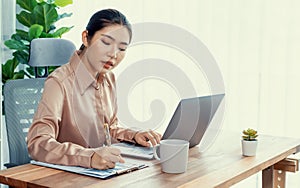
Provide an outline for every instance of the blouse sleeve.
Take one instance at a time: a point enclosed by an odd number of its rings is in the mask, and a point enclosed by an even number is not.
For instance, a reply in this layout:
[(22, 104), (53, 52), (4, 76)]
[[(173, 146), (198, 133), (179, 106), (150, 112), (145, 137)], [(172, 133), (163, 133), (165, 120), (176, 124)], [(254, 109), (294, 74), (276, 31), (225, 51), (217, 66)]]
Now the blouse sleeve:
[(53, 78), (50, 78), (46, 80), (42, 97), (37, 110), (34, 117), (33, 122), (29, 130), (27, 138), (28, 151), (32, 159), (40, 161), (58, 164), (67, 165), (76, 165), (86, 167), (90, 167), (91, 160), (94, 150), (89, 148), (85, 148), (82, 146), (73, 143), (67, 142), (61, 143), (57, 141), (57, 139), (59, 132), (62, 114), (64, 99), (64, 91), (60, 83)]
[(117, 119), (115, 119), (115, 120), (111, 126), (110, 127), (110, 132), (112, 137), (120, 141), (126, 141), (130, 142), (135, 143), (134, 137), (135, 135), (138, 131), (130, 129), (123, 128), (118, 126), (117, 121)]

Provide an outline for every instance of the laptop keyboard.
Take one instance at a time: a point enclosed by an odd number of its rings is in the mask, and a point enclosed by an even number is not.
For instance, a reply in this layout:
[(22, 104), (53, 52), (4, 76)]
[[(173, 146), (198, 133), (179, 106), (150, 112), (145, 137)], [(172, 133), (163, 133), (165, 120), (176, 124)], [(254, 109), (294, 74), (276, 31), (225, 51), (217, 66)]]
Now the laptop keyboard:
[(133, 144), (121, 142), (122, 143), (117, 143), (112, 145), (112, 146), (121, 150), (121, 154), (125, 156), (135, 157), (147, 159), (152, 159), (153, 157), (153, 147), (144, 147)]

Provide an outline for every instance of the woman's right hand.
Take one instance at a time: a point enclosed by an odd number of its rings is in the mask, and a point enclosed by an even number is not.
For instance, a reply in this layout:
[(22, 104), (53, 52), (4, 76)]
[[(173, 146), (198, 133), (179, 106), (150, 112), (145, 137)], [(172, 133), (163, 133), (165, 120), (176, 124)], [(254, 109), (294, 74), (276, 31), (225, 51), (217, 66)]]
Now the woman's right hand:
[(95, 153), (93, 155), (91, 159), (91, 167), (97, 169), (103, 170), (104, 169), (114, 168), (116, 162), (124, 163), (126, 161), (120, 156), (121, 152), (119, 149), (111, 147), (103, 147), (95, 149)]

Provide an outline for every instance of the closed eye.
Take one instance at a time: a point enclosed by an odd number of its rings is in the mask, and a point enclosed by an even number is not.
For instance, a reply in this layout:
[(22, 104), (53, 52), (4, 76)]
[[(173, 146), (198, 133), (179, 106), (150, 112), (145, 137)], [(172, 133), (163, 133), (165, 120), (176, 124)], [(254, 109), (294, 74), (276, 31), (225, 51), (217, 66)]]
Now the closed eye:
[(104, 40), (106, 39), (101, 39), (102, 43), (106, 45), (110, 45), (111, 43), (107, 41)]

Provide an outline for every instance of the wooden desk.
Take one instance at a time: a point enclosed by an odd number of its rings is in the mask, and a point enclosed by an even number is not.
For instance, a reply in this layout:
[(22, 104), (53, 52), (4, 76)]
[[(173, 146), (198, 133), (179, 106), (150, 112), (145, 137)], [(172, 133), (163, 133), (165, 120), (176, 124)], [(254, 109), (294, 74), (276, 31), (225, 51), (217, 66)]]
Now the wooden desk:
[(212, 146), (204, 152), (199, 152), (199, 147), (192, 148), (189, 152), (189, 157), (188, 170), (182, 174), (169, 174), (161, 172), (160, 166), (154, 161), (150, 161), (150, 167), (106, 180), (102, 180), (91, 177), (79, 175), (54, 169), (27, 164), (9, 169), (0, 171), (0, 183), (7, 184), (12, 186), (27, 187), (140, 187), (144, 188), (149, 187), (201, 187), (205, 188), (212, 187), (228, 187), (260, 171), (263, 171), (263, 187), (272, 188), (276, 186), (273, 182), (274, 169), (274, 165), (290, 155), (299, 151), (300, 143), (300, 139), (283, 138), (264, 136), (260, 136), (258, 150), (256, 157), (243, 157), (241, 154), (241, 145), (239, 137), (234, 139), (228, 135), (222, 135), (216, 140)]

